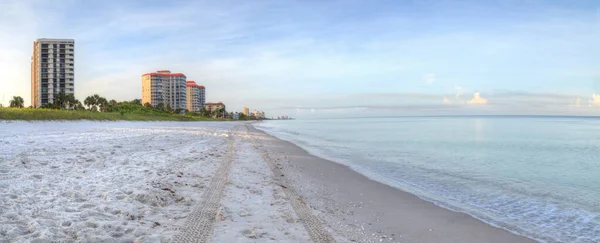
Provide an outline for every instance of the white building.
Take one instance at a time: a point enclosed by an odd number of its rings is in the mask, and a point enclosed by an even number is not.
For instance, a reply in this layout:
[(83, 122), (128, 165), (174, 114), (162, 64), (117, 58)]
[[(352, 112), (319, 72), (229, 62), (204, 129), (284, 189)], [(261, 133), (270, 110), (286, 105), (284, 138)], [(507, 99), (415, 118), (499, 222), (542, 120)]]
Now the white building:
[(38, 107), (54, 102), (55, 95), (59, 93), (70, 94), (75, 94), (74, 87), (75, 77), (74, 72), (75, 66), (74, 39), (51, 39), (41, 38), (33, 42), (33, 54), (31, 60), (31, 106)]

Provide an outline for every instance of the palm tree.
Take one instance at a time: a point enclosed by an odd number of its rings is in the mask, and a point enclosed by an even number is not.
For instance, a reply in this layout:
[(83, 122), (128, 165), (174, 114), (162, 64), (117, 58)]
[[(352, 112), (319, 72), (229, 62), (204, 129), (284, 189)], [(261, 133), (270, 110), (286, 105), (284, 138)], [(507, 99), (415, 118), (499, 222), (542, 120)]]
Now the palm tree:
[(10, 107), (13, 108), (23, 108), (24, 106), (24, 101), (22, 97), (18, 96), (13, 96), (13, 97), (10, 101)]
[(164, 103), (160, 103), (158, 104), (157, 104), (155, 108), (160, 111), (165, 111), (165, 105)]
[(203, 108), (202, 106), (199, 112), (200, 114), (201, 115), (205, 117), (209, 117), (210, 115), (210, 111), (207, 110), (206, 107), (203, 106)]
[(85, 108), (81, 102), (79, 100), (75, 100), (75, 104), (73, 108), (73, 109), (78, 110), (85, 110)]
[(95, 96), (88, 96), (84, 101), (84, 103), (88, 108), (91, 111), (97, 110), (97, 106), (98, 102)]
[(69, 94), (65, 95), (65, 94), (61, 92), (55, 97), (53, 106), (51, 106), (55, 109), (73, 109), (75, 105), (76, 105), (78, 101), (75, 98), (73, 94)]
[(97, 103), (100, 109), (100, 111), (105, 112), (107, 111), (109, 104), (107, 100), (103, 97), (97, 96), (97, 99), (98, 103)]

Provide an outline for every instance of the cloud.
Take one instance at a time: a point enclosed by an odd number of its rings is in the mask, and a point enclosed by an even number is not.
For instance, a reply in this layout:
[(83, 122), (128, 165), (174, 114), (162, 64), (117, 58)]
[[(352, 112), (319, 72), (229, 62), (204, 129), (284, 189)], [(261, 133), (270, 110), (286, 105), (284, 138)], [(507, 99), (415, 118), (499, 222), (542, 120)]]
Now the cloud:
[(593, 94), (591, 99), (589, 101), (589, 106), (600, 106), (600, 94), (596, 95), (598, 94)]
[(451, 104), (452, 102), (446, 97), (444, 97), (443, 102), (445, 104)]
[(469, 104), (480, 105), (486, 104), (488, 103), (487, 99), (481, 97), (480, 93), (478, 92), (474, 94), (473, 99), (467, 102)]
[(429, 85), (431, 85), (436, 82), (436, 78), (435, 75), (436, 74), (431, 73), (423, 75), (422, 79), (424, 80), (422, 81)]

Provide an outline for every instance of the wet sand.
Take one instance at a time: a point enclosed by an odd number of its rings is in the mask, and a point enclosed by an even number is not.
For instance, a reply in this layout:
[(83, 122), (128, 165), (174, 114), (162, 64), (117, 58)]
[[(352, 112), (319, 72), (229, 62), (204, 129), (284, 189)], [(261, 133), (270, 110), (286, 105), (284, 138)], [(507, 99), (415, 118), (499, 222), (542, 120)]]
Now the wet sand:
[(293, 186), (304, 200), (323, 221), (325, 226), (339, 242), (455, 242), (459, 243), (470, 242), (537, 242), (530, 239), (487, 224), (464, 213), (456, 212), (440, 207), (430, 202), (421, 199), (414, 195), (372, 180), (343, 165), (314, 156), (292, 143), (278, 139), (250, 126), (250, 131), (257, 140), (258, 150), (265, 154), (280, 166), (289, 185)]

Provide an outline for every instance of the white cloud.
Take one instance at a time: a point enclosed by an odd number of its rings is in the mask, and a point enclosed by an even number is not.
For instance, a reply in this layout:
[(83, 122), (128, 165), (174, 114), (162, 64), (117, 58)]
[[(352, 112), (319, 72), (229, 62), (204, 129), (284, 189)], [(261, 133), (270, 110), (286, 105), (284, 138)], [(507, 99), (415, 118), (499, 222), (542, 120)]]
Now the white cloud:
[(600, 106), (600, 94), (596, 95), (598, 94), (593, 94), (591, 99), (589, 101), (589, 106)]
[(474, 94), (473, 99), (472, 99), (466, 103), (470, 104), (474, 104), (477, 105), (482, 104), (486, 104), (488, 103), (487, 99), (486, 99), (482, 97), (481, 96), (479, 92), (478, 92)]
[(444, 97), (443, 102), (445, 104), (451, 104), (452, 102), (446, 97)]
[(436, 82), (436, 79), (435, 74), (431, 73), (423, 75), (422, 80), (423, 78), (423, 80), (426, 84), (431, 85)]

